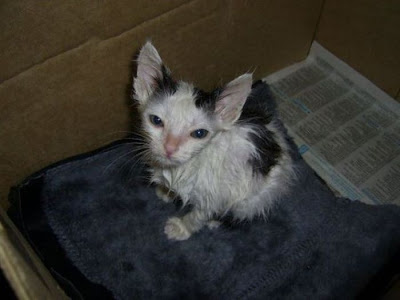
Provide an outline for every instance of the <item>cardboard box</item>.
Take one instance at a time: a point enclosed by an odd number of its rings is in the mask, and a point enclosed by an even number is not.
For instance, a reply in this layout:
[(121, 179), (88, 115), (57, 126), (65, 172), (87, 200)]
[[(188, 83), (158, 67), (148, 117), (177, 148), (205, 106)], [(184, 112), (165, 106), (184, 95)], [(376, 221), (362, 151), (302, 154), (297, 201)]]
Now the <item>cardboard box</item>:
[(129, 130), (132, 117), (128, 108), (135, 54), (141, 45), (150, 38), (157, 47), (176, 77), (195, 82), (206, 90), (249, 70), (255, 71), (255, 77), (259, 78), (305, 58), (314, 39), (375, 83), (390, 95), (400, 101), (400, 3), (395, 0), (382, 1), (364, 0), (311, 0), (307, 1), (287, 0), (258, 1), (160, 0), (78, 1), (48, 1), (40, 4), (34, 1), (6, 1), (0, 5), (0, 188), (0, 266), (20, 299), (61, 299), (66, 296), (4, 212), (8, 207), (7, 196), (9, 188), (33, 172), (61, 159), (94, 149), (124, 136), (123, 131)]

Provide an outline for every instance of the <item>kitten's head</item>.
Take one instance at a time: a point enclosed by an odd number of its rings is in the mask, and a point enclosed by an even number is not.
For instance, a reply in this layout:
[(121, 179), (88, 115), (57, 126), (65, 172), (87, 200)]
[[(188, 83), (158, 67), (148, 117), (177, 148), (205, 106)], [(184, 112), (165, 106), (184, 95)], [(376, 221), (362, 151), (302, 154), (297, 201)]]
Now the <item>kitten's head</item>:
[(173, 80), (168, 70), (164, 65), (157, 51), (151, 43), (147, 42), (140, 51), (138, 58), (137, 75), (134, 79), (134, 98), (139, 102), (139, 109), (142, 115), (142, 125), (153, 161), (162, 166), (177, 166), (188, 161), (202, 150), (218, 132), (230, 129), (240, 116), (244, 104), (251, 91), (252, 79), (252, 74), (245, 74), (228, 83), (225, 87), (217, 89), (210, 93), (204, 92), (185, 82)]

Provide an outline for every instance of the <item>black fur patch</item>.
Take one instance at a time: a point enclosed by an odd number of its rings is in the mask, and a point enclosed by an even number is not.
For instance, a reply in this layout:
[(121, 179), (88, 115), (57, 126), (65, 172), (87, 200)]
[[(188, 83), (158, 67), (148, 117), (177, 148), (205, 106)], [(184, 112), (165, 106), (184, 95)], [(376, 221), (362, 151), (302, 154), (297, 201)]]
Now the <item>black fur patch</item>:
[(239, 119), (239, 123), (247, 123), (259, 125), (268, 124), (272, 119), (276, 110), (276, 106), (270, 91), (268, 85), (260, 81), (256, 81), (252, 86), (252, 90), (250, 94), (243, 107), (241, 115)]
[(157, 85), (155, 93), (159, 93), (159, 94), (163, 93), (174, 94), (177, 90), (178, 85), (176, 81), (172, 79), (169, 72), (166, 67), (162, 64), (162, 78), (155, 78)]
[(281, 148), (274, 138), (274, 133), (269, 130), (263, 126), (256, 126), (256, 133), (251, 133), (250, 138), (253, 144), (256, 146), (259, 157), (254, 157), (249, 160), (253, 168), (254, 172), (266, 176), (270, 171), (272, 167), (276, 165), (281, 155)]
[(216, 101), (222, 90), (221, 88), (216, 89), (210, 93), (203, 91), (199, 89), (195, 88), (195, 103), (196, 107), (204, 110), (209, 113), (214, 113), (216, 104)]
[(282, 149), (276, 141), (274, 135), (274, 133), (267, 129), (265, 125), (269, 124), (273, 119), (276, 106), (269, 89), (268, 85), (260, 81), (253, 83), (252, 91), (245, 104), (238, 122), (242, 124), (252, 125), (250, 126), (256, 131), (248, 136), (256, 147), (259, 157), (253, 157), (250, 161), (255, 172), (263, 175), (267, 175), (273, 166), (276, 165), (281, 154)]

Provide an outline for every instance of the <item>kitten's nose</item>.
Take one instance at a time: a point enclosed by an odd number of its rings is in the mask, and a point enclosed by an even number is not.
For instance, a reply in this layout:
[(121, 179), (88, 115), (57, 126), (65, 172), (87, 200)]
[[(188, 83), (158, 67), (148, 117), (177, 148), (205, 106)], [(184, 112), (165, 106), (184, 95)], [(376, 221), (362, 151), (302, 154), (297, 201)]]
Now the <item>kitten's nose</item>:
[(171, 157), (176, 151), (176, 149), (167, 149), (166, 147), (165, 151), (168, 158), (172, 158)]
[(165, 141), (164, 146), (165, 151), (168, 158), (170, 158), (174, 153), (178, 151), (179, 148), (180, 138), (172, 135), (168, 135)]

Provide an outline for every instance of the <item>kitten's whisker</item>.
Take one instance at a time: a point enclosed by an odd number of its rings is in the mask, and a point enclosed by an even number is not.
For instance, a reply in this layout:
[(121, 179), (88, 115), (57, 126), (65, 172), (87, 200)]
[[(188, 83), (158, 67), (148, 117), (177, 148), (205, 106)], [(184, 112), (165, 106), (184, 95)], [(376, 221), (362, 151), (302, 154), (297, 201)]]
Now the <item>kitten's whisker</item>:
[(142, 131), (138, 132), (137, 132), (134, 134), (138, 136), (146, 139), (151, 137), (149, 133)]
[(128, 145), (131, 143), (118, 143), (118, 144), (111, 146), (107, 147), (107, 151), (113, 151), (118, 148), (121, 147), (125, 146), (123, 145)]
[(141, 140), (130, 139), (126, 139), (128, 142), (129, 140), (129, 143), (136, 145), (143, 145), (147, 144), (147, 143)]
[[(100, 141), (101, 139), (103, 143), (109, 143), (114, 141), (123, 140), (130, 138), (130, 135), (134, 135), (135, 133), (133, 132), (125, 131), (122, 131), (118, 132), (113, 132), (105, 134), (99, 137)], [(110, 136), (114, 136), (114, 138), (111, 138), (110, 140)]]
[[(130, 139), (138, 139), (138, 140), (142, 139), (144, 140), (149, 137), (147, 134), (148, 133), (137, 131), (124, 131), (120, 130), (122, 131), (118, 131), (110, 132), (105, 134), (101, 137), (99, 138), (101, 139), (114, 135), (118, 135), (115, 140), (113, 139), (110, 141), (108, 142), (110, 142), (121, 139), (123, 140)], [(127, 134), (123, 137), (120, 137), (119, 135), (122, 134)]]
[(107, 148), (108, 151), (113, 150), (114, 150), (119, 147), (123, 147), (125, 145), (134, 145), (136, 149), (136, 147), (135, 144), (131, 142), (127, 142), (123, 143), (119, 143), (115, 145), (111, 146)]
[(134, 149), (133, 150), (126, 152), (128, 153), (123, 154), (114, 160), (109, 164), (105, 168), (103, 172), (103, 174), (105, 174), (109, 168), (119, 160), (127, 156), (127, 155), (131, 155), (131, 154), (136, 152), (138, 150)]
[(143, 153), (141, 154), (142, 156), (139, 156), (137, 159), (135, 158), (130, 159), (129, 162), (133, 160), (134, 159), (135, 159), (131, 166), (128, 173), (129, 178), (131, 174), (134, 169), (134, 167), (136, 167), (138, 163), (142, 161), (143, 163), (143, 156), (145, 155), (148, 153)]

